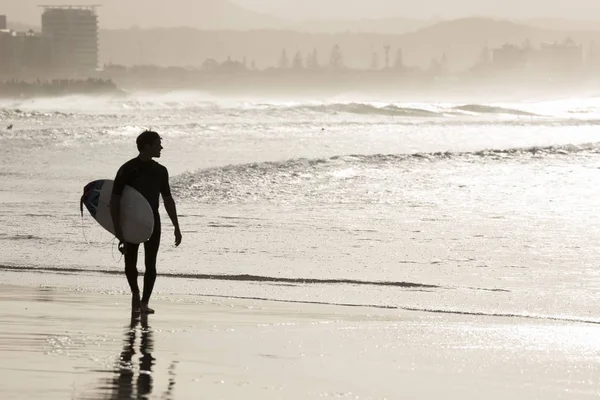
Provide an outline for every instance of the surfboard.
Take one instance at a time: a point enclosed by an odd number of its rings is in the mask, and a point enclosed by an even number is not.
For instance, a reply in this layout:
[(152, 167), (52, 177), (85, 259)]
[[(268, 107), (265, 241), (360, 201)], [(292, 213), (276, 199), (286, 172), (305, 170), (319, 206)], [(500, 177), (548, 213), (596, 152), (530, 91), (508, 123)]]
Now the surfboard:
[[(154, 229), (154, 217), (152, 209), (150, 205), (143, 195), (133, 188), (126, 185), (121, 196), (120, 218), (124, 240), (130, 243), (141, 243), (147, 241), (151, 236)], [(104, 179), (91, 182), (84, 187), (84, 193), (81, 199), (81, 211), (83, 214), (83, 204), (91, 215), (101, 226), (114, 235), (114, 228), (110, 210), (110, 202), (112, 194), (113, 180)]]

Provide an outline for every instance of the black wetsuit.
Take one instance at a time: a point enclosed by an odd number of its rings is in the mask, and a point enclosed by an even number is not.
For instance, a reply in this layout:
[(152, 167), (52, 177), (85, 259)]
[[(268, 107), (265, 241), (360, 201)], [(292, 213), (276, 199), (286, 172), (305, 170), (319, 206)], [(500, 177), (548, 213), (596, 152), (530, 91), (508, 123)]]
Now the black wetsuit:
[[(156, 265), (157, 255), (160, 243), (161, 229), (161, 224), (159, 212), (159, 197), (162, 193), (163, 199), (171, 196), (168, 173), (166, 168), (153, 160), (145, 161), (135, 157), (121, 166), (115, 178), (113, 186), (113, 195), (121, 195), (126, 185), (131, 186), (142, 194), (148, 201), (154, 213), (154, 231), (149, 240), (144, 243), (145, 262), (144, 291), (141, 302), (148, 302), (150, 298), (156, 278)], [(126, 243), (125, 272), (132, 292), (139, 292), (137, 281), (138, 274), (137, 263), (139, 244)]]

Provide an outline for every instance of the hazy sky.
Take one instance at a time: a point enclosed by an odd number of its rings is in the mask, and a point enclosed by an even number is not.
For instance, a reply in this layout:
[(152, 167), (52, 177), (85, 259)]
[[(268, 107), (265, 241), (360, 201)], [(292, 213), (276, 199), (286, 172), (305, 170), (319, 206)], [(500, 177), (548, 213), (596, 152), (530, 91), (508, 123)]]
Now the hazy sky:
[(515, 18), (542, 17), (558, 17), (588, 19), (600, 19), (600, 0), (449, 0), (298, 0), (231, 0), (236, 3), (247, 7), (291, 18), (324, 17), (356, 18), (367, 17), (382, 17), (397, 16), (427, 18), (435, 16), (446, 17), (458, 17), (474, 15), (492, 15)]
[[(415, 0), (230, 0), (252, 10), (260, 11), (291, 19), (320, 18), (340, 18), (344, 19), (365, 18), (375, 18), (399, 16), (417, 18), (428, 18), (432, 17), (451, 18), (477, 15), (516, 18), (545, 17), (561, 17), (575, 19), (600, 20), (600, 0)], [(219, 0), (76, 0), (74, 4), (103, 4), (100, 14), (102, 27), (128, 27), (135, 24), (145, 27), (144, 21), (152, 21), (155, 26), (168, 11), (171, 22), (177, 18), (178, 9), (182, 10), (181, 23), (187, 25), (199, 16), (208, 17), (206, 10)], [(10, 20), (39, 25), (41, 12), (35, 5), (46, 3), (70, 3), (35, 0), (0, 0), (0, 14), (8, 14)]]

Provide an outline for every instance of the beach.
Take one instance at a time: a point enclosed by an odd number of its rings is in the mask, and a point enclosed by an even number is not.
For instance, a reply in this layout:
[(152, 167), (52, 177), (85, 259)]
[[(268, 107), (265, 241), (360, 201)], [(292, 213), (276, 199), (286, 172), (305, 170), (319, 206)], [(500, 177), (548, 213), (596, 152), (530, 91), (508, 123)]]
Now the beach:
[[(600, 284), (597, 200), (600, 196), (599, 100), (594, 97), (503, 102), (489, 100), (399, 102), (351, 97), (315, 100), (231, 99), (190, 92), (167, 94), (137, 93), (126, 98), (72, 97), (0, 101), (0, 345), (0, 399), (213, 398), (296, 399), (332, 397), (360, 399), (443, 398), (586, 399), (600, 395)], [(173, 228), (161, 205), (162, 240), (158, 258), (158, 278), (150, 304), (158, 313), (132, 322), (127, 283), (116, 241), (78, 204), (85, 184), (97, 179), (112, 179), (120, 165), (137, 155), (134, 138), (147, 127), (160, 132), (164, 149), (159, 162), (167, 167), (183, 234), (182, 246), (174, 247)]]
[(427, 313), (369, 308), (192, 296), (179, 299), (158, 299), (154, 303), (158, 313), (143, 318), (130, 316), (126, 295), (99, 295), (94, 293), (47, 287), (2, 286), (0, 292), (1, 316), (0, 349), (3, 398), (90, 399), (157, 398), (173, 399), (218, 398), (360, 398), (482, 398), (501, 399), (509, 396), (532, 399), (597, 398), (600, 361), (598, 325), (538, 320), (516, 321), (510, 318)]

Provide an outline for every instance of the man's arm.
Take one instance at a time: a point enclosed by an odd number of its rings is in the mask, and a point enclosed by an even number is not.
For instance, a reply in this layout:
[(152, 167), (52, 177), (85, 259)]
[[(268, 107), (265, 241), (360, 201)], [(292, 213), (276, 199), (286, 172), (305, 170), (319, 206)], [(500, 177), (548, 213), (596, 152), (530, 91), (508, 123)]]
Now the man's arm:
[(172, 196), (163, 197), (164, 205), (168, 215), (174, 227), (175, 231), (175, 246), (179, 246), (182, 240), (182, 236), (179, 225), (175, 202)]
[(179, 225), (175, 202), (171, 194), (168, 171), (165, 167), (163, 170), (164, 174), (163, 173), (160, 191), (162, 196), (165, 208), (172, 223), (174, 227), (175, 231), (175, 245), (178, 247), (182, 240), (182, 235), (180, 230)]

